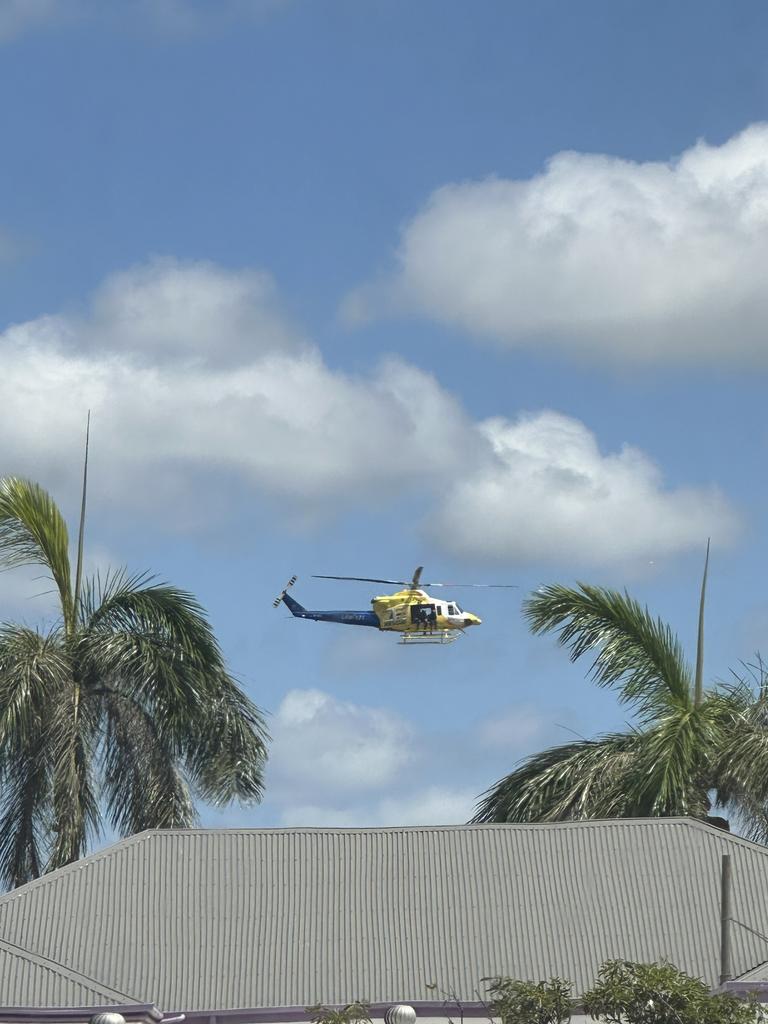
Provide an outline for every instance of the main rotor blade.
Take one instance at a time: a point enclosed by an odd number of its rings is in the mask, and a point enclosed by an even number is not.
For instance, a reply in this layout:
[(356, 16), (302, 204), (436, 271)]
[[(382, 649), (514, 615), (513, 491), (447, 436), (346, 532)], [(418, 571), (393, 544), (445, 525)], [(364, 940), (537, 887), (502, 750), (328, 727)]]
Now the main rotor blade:
[(459, 583), (429, 582), (420, 584), (426, 588), (439, 587), (462, 588), (483, 588), (506, 589), (518, 589), (518, 585), (496, 584), (472, 583)]
[(410, 586), (411, 581), (393, 580), (389, 579), (369, 578), (329, 575), (317, 574), (313, 574), (311, 578), (319, 578), (348, 581), (354, 581), (378, 583), (393, 585), (401, 585)]
[(346, 581), (353, 581), (379, 583), (383, 584), (403, 586), (413, 589), (436, 587), (486, 588), (503, 589), (518, 589), (518, 585), (496, 584), (431, 582), (427, 583), (421, 582), (414, 586), (414, 580), (399, 580), (375, 578), (342, 576), (318, 574), (313, 574), (311, 578), (319, 578)]

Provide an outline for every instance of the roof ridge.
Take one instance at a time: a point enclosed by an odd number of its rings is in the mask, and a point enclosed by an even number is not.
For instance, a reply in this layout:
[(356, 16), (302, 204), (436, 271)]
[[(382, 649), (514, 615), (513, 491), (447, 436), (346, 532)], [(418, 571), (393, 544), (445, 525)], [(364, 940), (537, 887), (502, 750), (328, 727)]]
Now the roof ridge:
[(0, 946), (12, 955), (35, 964), (72, 981), (76, 981), (85, 987), (89, 988), (97, 995), (118, 1001), (136, 1003), (141, 1002), (135, 998), (96, 979), (82, 973), (42, 954), (0, 937)]
[(548, 822), (490, 822), (441, 825), (413, 825), (346, 827), (318, 826), (286, 826), (215, 828), (198, 827), (194, 828), (148, 829), (120, 839), (106, 847), (0, 895), (0, 911), (19, 898), (40, 887), (113, 856), (129, 847), (136, 846), (161, 836), (266, 835), (297, 834), (349, 835), (462, 832), (521, 830), (537, 830), (548, 831), (635, 826), (650, 827), (686, 826), (703, 831), (712, 836), (742, 845), (768, 855), (768, 846), (735, 834), (696, 818), (685, 816), (664, 817), (606, 818)]
[(759, 852), (764, 855), (768, 855), (768, 848), (765, 844), (749, 838), (737, 834), (697, 818), (683, 818), (678, 820), (718, 838), (744, 846), (752, 850)]
[[(131, 838), (152, 838), (160, 836), (262, 835), (301, 834), (334, 835), (363, 835), (382, 834), (462, 832), (520, 830), (535, 830), (548, 831), (635, 826), (644, 828), (677, 827), (683, 826), (704, 832), (711, 837), (740, 845), (768, 856), (768, 846), (724, 829), (698, 818), (683, 815), (664, 817), (603, 818), (547, 822), (490, 822), (443, 825), (413, 825), (346, 827), (320, 826), (273, 826), (261, 827), (150, 829)], [(86, 858), (78, 864), (83, 864), (90, 859)]]
[[(175, 835), (212, 835), (301, 833), (336, 834), (467, 831), (515, 829), (565, 829), (635, 825), (649, 827), (676, 824), (698, 824), (708, 830), (725, 831), (694, 818), (683, 816), (661, 817), (607, 818), (538, 822), (488, 822), (449, 824), (395, 825), (383, 826), (289, 826), (219, 827), (165, 828), (149, 829), (130, 838)], [(82, 864), (96, 854), (77, 862)]]
[(56, 879), (81, 869), (85, 866), (110, 857), (129, 846), (138, 845), (149, 838), (155, 833), (164, 830), (145, 830), (127, 837), (122, 837), (108, 846), (71, 863), (44, 874), (9, 891), (0, 895), (0, 909), (29, 892)]

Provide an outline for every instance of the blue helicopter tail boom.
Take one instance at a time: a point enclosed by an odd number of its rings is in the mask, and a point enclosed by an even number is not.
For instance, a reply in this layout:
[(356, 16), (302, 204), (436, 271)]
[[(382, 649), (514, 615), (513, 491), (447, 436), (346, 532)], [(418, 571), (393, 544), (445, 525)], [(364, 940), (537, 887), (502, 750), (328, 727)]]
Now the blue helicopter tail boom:
[(284, 602), (293, 616), (318, 621), (325, 621), (346, 624), (368, 626), (378, 628), (380, 627), (379, 621), (374, 612), (366, 610), (328, 610), (308, 610), (288, 594), (286, 589), (280, 596), (277, 603)]

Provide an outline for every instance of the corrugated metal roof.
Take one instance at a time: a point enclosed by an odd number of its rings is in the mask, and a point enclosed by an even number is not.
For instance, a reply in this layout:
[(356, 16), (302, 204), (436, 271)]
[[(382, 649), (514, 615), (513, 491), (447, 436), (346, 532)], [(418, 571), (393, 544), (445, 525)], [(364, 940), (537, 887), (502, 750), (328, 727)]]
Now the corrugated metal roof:
[(106, 988), (93, 979), (0, 939), (0, 1005), (26, 1007), (37, 1007), (47, 1004), (66, 1006), (102, 1006), (106, 1004), (133, 1002), (125, 993)]
[[(482, 825), (436, 828), (159, 831), (144, 833), (0, 898), (0, 936), (143, 1001), (178, 1010), (344, 1003), (356, 998), (378, 1001), (436, 999), (432, 984), (465, 1000), (477, 1000), (483, 977), (501, 974), (537, 980), (554, 974), (571, 980), (580, 991), (593, 982), (598, 964), (612, 956), (644, 961), (665, 958), (714, 985), (718, 982), (720, 858), (732, 854), (734, 915), (754, 930), (768, 935), (768, 850), (703, 824), (678, 818), (532, 825)], [(739, 927), (734, 932), (734, 976), (767, 959), (768, 942)]]

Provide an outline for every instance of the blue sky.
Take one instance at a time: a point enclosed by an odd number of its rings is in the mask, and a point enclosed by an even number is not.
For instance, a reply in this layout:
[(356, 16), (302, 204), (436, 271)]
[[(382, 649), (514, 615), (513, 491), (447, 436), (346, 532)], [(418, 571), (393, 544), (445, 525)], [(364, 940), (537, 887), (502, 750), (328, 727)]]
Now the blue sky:
[[(614, 696), (594, 689), (549, 639), (528, 637), (519, 602), (542, 582), (582, 579), (629, 589), (675, 626), (691, 650), (704, 546), (714, 539), (708, 623), (708, 675), (720, 679), (762, 645), (768, 624), (764, 393), (768, 360), (764, 274), (768, 244), (768, 12), (762, 3), (502, 2), (311, 0), (0, 0), (0, 198), (0, 473), (27, 474), (50, 488), (74, 520), (85, 411), (93, 409), (89, 564), (148, 568), (194, 591), (208, 608), (233, 670), (268, 716), (274, 739), (266, 802), (255, 810), (202, 811), (208, 824), (380, 824), (465, 821), (477, 794), (530, 750), (622, 724)], [(270, 602), (294, 571), (297, 597), (310, 607), (367, 607), (371, 588), (309, 580), (312, 572), (404, 577), (421, 563), (429, 578), (516, 582), (520, 590), (457, 594), (485, 623), (449, 649), (406, 650), (376, 632), (294, 621)], [(44, 619), (49, 607), (24, 573), (0, 576), (0, 618)]]

